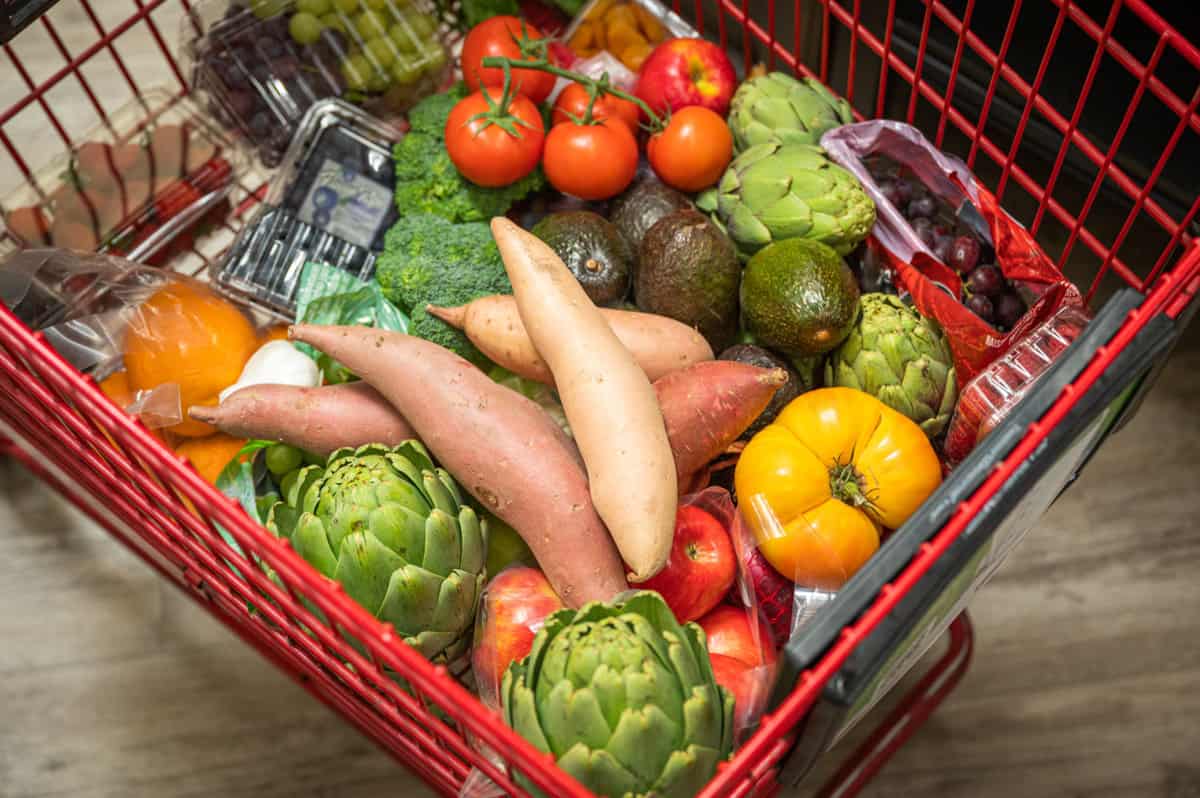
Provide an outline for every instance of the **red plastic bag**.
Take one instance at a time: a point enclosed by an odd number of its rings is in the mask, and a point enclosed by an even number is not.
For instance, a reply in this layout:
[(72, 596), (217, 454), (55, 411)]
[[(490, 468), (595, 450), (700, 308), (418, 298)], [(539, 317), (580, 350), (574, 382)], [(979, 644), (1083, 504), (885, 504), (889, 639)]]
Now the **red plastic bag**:
[[(913, 126), (886, 120), (875, 120), (839, 127), (823, 135), (821, 143), (831, 158), (856, 176), (876, 204), (877, 221), (871, 235), (876, 252), (895, 271), (897, 286), (910, 293), (919, 312), (939, 323), (948, 336), (960, 384), (965, 383), (1066, 304), (1082, 305), (1081, 295), (1041, 249), (1028, 231), (1003, 211), (992, 193), (978, 183), (963, 162), (938, 150)], [(1029, 309), (1012, 329), (1004, 333), (967, 309), (958, 299), (962, 294), (962, 281), (955, 271), (940, 261), (881, 191), (863, 161), (873, 155), (884, 155), (911, 171), (935, 196), (948, 204), (971, 229), (993, 247), (1000, 272), (1024, 297)], [(971, 224), (972, 208), (982, 219), (982, 224)]]

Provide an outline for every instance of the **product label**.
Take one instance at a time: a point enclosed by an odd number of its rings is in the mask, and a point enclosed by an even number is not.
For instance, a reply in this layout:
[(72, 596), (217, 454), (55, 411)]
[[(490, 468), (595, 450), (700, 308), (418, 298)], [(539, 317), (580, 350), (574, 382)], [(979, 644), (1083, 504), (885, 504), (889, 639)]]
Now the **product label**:
[(392, 190), (331, 159), (325, 159), (298, 213), (299, 219), (366, 250), (370, 248), (392, 203)]

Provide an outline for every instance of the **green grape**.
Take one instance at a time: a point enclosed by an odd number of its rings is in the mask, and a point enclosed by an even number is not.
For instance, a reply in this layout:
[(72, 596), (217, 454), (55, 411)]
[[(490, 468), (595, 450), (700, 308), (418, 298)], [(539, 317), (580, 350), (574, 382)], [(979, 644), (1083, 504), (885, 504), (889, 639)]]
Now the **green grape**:
[(397, 22), (390, 27), (389, 32), (390, 39), (400, 52), (406, 54), (415, 54), (418, 50), (418, 40), (412, 31), (401, 22)]
[(444, 67), (448, 59), (446, 51), (441, 42), (435, 39), (423, 43), (422, 54), (425, 60), (422, 66), (425, 71), (432, 73), (439, 71)]
[(281, 478), (302, 465), (303, 459), (303, 452), (298, 448), (285, 444), (276, 444), (267, 448), (265, 454), (265, 463), (268, 470), (277, 478)]
[(398, 84), (403, 85), (409, 85), (417, 81), (420, 77), (422, 72), (423, 66), (416, 61), (405, 59), (398, 59), (392, 64), (391, 71), (391, 75)]
[(298, 43), (302, 45), (309, 45), (315, 43), (319, 38), (324, 27), (319, 18), (310, 13), (298, 12), (292, 16), (288, 27), (291, 37)]
[(433, 19), (428, 15), (418, 11), (414, 11), (405, 15), (406, 20), (418, 38), (423, 39), (427, 38), (434, 33), (436, 26)]
[(320, 17), (320, 21), (327, 29), (331, 29), (339, 31), (344, 34), (347, 33), (346, 27), (342, 17), (335, 12), (330, 12)]
[(297, 11), (311, 14), (320, 17), (330, 12), (332, 8), (331, 0), (296, 0), (295, 6)]
[(333, 4), (337, 11), (343, 14), (350, 14), (358, 10), (359, 6), (359, 0), (333, 0)]
[(387, 90), (391, 84), (391, 76), (387, 71), (382, 68), (378, 70), (373, 70), (368, 81), (367, 90), (373, 93), (379, 93)]
[(362, 0), (362, 3), (366, 8), (374, 10), (382, 10), (386, 8), (388, 4), (388, 0)]
[(354, 53), (342, 61), (341, 68), (341, 73), (348, 89), (356, 91), (366, 91), (373, 69), (367, 58), (362, 53)]
[(354, 26), (362, 40), (368, 40), (387, 35), (387, 23), (385, 17), (377, 11), (365, 10), (354, 19)]
[(363, 51), (375, 66), (386, 69), (396, 60), (396, 47), (388, 37), (378, 37), (367, 42)]
[(282, 12), (288, 5), (288, 0), (250, 0), (249, 5), (255, 16), (261, 18), (266, 18), (274, 16)]

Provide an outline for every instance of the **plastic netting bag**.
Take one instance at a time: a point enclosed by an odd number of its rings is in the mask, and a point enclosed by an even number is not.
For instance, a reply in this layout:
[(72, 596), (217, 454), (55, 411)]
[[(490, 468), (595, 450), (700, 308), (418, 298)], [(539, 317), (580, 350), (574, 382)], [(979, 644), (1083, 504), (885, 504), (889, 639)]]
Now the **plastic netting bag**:
[[(914, 127), (890, 120), (874, 120), (835, 128), (824, 135), (821, 141), (830, 158), (854, 174), (877, 206), (877, 221), (871, 233), (886, 267), (894, 270), (897, 287), (909, 292), (919, 312), (937, 321), (948, 336), (960, 384), (964, 383), (1066, 304), (1082, 304), (1080, 294), (1036, 243), (1032, 235), (1002, 210), (993, 194), (980, 184), (962, 161), (939, 151)], [(893, 201), (896, 192), (885, 192), (874, 175), (893, 171), (918, 181), (930, 197), (949, 210), (945, 218), (938, 217), (946, 226), (976, 238), (994, 254), (994, 263), (1026, 309), (1007, 330), (983, 319), (962, 302), (964, 277), (939, 258), (933, 246), (916, 230)]]

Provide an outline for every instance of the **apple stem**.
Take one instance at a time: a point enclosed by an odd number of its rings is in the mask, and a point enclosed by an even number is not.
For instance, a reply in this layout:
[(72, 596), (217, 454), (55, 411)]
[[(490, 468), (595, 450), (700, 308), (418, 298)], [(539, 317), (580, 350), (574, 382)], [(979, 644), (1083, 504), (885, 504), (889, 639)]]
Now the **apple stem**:
[(666, 121), (652, 110), (646, 102), (637, 97), (611, 86), (606, 74), (599, 80), (553, 65), (545, 58), (528, 61), (524, 61), (496, 56), (483, 58), (481, 65), (486, 68), (505, 68), (526, 69), (544, 72), (581, 84), (594, 96), (606, 94), (635, 103), (649, 119), (651, 132), (656, 132), (666, 127)]

